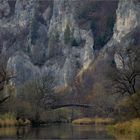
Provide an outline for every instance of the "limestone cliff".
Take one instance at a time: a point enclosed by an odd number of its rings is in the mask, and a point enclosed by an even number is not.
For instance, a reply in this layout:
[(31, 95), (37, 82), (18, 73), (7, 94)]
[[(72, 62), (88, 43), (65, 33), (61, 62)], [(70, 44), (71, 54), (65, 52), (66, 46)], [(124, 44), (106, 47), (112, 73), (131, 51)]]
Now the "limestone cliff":
[[(122, 43), (128, 45), (130, 42), (129, 41), (131, 41), (131, 40), (128, 40), (124, 38), (127, 37), (127, 36), (129, 33), (131, 33), (136, 30), (134, 30), (140, 27), (140, 18), (139, 17), (140, 15), (139, 13), (140, 13), (140, 2), (139, 1), (134, 1), (134, 0), (124, 0), (122, 1), (120, 0), (119, 4), (118, 4), (118, 8), (116, 12), (116, 23), (115, 22), (114, 33), (113, 33), (113, 36), (112, 39), (109, 41), (109, 43), (107, 44), (108, 46), (113, 46), (113, 43), (115, 43), (114, 45), (118, 43), (119, 44), (120, 43), (120, 44)], [(123, 39), (125, 39), (125, 41)], [(126, 42), (126, 40), (128, 41)], [(128, 44), (127, 43), (128, 42)], [(130, 38), (129, 38), (130, 39)]]
[(112, 37), (104, 47), (101, 51), (98, 58), (101, 59), (105, 59), (108, 57), (110, 57), (108, 52), (110, 52), (114, 53), (114, 59), (118, 68), (122, 67), (122, 66), (119, 54), (117, 52), (118, 49), (122, 51), (122, 54), (126, 55), (125, 50), (128, 46), (133, 45), (137, 45), (140, 43), (138, 37), (140, 34), (140, 20), (139, 16), (140, 10), (140, 3), (139, 1), (129, 0), (124, 0), (122, 1), (120, 0), (118, 6), (117, 10), (116, 11), (116, 20), (113, 32), (113, 36)]
[[(39, 76), (46, 74), (50, 74), (54, 76), (56, 84), (56, 87), (66, 87), (71, 85), (76, 75), (80, 73), (86, 69), (93, 59), (93, 47), (94, 43), (92, 34), (90, 30), (88, 31), (80, 29), (76, 23), (74, 16), (74, 4), (72, 0), (54, 0), (53, 7), (49, 6), (42, 12), (39, 11), (40, 4), (39, 1), (33, 0), (23, 1), (25, 0), (16, 0), (15, 2), (13, 14), (9, 15), (11, 9), (8, 1), (1, 1), (1, 12), (0, 27), (2, 39), (1, 49), (2, 53), (7, 55), (9, 58), (7, 65), (7, 68), (15, 72), (16, 76), (14, 82), (17, 86), (34, 77)], [(49, 14), (52, 7), (53, 15)]]
[[(140, 27), (140, 20), (139, 16), (140, 10), (140, 5), (138, 1), (130, 0), (120, 0), (118, 6), (116, 13), (116, 23), (114, 28), (113, 35), (109, 42), (104, 46), (102, 50), (98, 50), (99, 55), (94, 48), (94, 40), (93, 33), (90, 28), (81, 28), (77, 22), (75, 18), (75, 0), (56, 0), (49, 2), (50, 1), (27, 0), (14, 0), (11, 2), (8, 0), (2, 0), (0, 3), (0, 52), (8, 57), (7, 68), (8, 70), (12, 70), (16, 73), (16, 77), (13, 81), (16, 85), (20, 85), (30, 79), (47, 74), (54, 76), (55, 80), (55, 87), (62, 88), (71, 87), (76, 76), (80, 76), (87, 70), (92, 62), (100, 57), (103, 56), (103, 59), (106, 55), (105, 54), (109, 55), (107, 50), (119, 44), (127, 45), (134, 41), (132, 37), (128, 35)], [(91, 23), (87, 19), (87, 24)], [(95, 58), (96, 55), (98, 58)]]
[(140, 7), (139, 3), (134, 3), (134, 1), (132, 0), (124, 0), (119, 2), (118, 8), (116, 12), (117, 16), (116, 23), (114, 30), (114, 33), (113, 38), (117, 40), (115, 41), (121, 42), (121, 39), (129, 33), (133, 31), (136, 27), (140, 26), (140, 17), (139, 19), (140, 13)]

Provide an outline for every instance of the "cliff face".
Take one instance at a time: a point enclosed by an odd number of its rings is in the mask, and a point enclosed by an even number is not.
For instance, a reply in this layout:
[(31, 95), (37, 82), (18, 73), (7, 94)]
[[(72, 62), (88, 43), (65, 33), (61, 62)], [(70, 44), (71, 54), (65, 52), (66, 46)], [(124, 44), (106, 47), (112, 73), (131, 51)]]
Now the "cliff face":
[[(93, 59), (94, 56), (93, 51), (93, 47), (94, 43), (93, 38), (91, 31), (81, 30), (76, 23), (74, 17), (74, 5), (73, 1), (69, 0), (54, 0), (53, 9), (49, 4), (43, 12), (39, 11), (40, 3), (35, 0), (30, 0), (26, 1), (22, 0), (17, 0), (14, 4), (14, 11), (11, 15), (10, 12), (11, 8), (8, 1), (1, 1), (1, 12), (0, 27), (2, 40), (1, 47), (1, 52), (6, 55), (9, 59), (7, 65), (8, 70), (16, 72), (16, 78), (14, 82), (17, 86), (32, 78), (46, 74), (54, 76), (56, 84), (56, 87), (66, 87), (71, 85), (75, 76), (80, 73), (86, 69)], [(51, 16), (51, 9), (54, 12)]]
[[(78, 27), (74, 18), (74, 1), (70, 0), (63, 0), (57, 1), (59, 0), (54, 0), (53, 14), (51, 20), (50, 19), (50, 24), (48, 32), (49, 43), (48, 48), (48, 57), (52, 56), (45, 64), (45, 69), (51, 73), (54, 73), (56, 78), (58, 82), (61, 86), (69, 86), (74, 79), (75, 76), (82, 70), (86, 68), (90, 64), (93, 59), (93, 47), (94, 43), (93, 41), (93, 37), (90, 31), (83, 30)], [(52, 40), (54, 40), (58, 43), (53, 44), (57, 47), (56, 48), (50, 44), (53, 43)], [(59, 54), (55, 54), (57, 49), (57, 53), (60, 52)], [(60, 66), (60, 60), (62, 64)]]
[[(13, 82), (17, 85), (20, 85), (26, 81), (35, 77), (42, 76), (48, 74), (54, 76), (55, 80), (55, 87), (71, 87), (75, 77), (80, 76), (88, 69), (91, 63), (95, 60), (94, 39), (91, 29), (84, 29), (79, 26), (76, 21), (75, 16), (75, 1), (71, 0), (54, 0), (53, 3), (48, 1), (28, 0), (14, 0), (11, 2), (8, 0), (2, 0), (0, 3), (0, 51), (8, 57), (7, 69), (16, 73), (16, 77)], [(122, 42), (123, 38), (136, 29), (140, 24), (140, 20), (139, 16), (140, 10), (140, 6), (138, 2), (134, 3), (133, 0), (120, 0), (116, 14), (117, 15), (116, 22), (112, 39), (108, 42), (105, 48), (109, 48), (113, 46)], [(130, 39), (126, 39), (128, 43)]]
[[(108, 43), (107, 45), (109, 46), (113, 46), (114, 45), (115, 47), (115, 44), (122, 44), (129, 45), (132, 40), (132, 38), (128, 38), (128, 35), (129, 34), (133, 33), (136, 29), (140, 27), (140, 17), (139, 19), (140, 13), (139, 15), (140, 11), (140, 3), (139, 1), (129, 0), (122, 0), (124, 1), (120, 1), (118, 5), (118, 9), (116, 11), (116, 21), (113, 33), (113, 37), (112, 38)], [(127, 41), (127, 37), (128, 39)]]
[(140, 26), (140, 17), (139, 19), (140, 13), (140, 5), (138, 3), (134, 3), (134, 1), (132, 0), (123, 0), (125, 1), (120, 1), (120, 3), (119, 3), (117, 11), (116, 10), (117, 16), (116, 25), (115, 25), (113, 38), (117, 40), (119, 42), (121, 42), (121, 39), (129, 33), (133, 31), (136, 27)]
[[(116, 23), (114, 28), (114, 32), (113, 36), (111, 40), (108, 44), (108, 46), (112, 47), (113, 46), (118, 46), (119, 50), (121, 46), (122, 53), (126, 58), (127, 60), (127, 55), (125, 51), (126, 48), (130, 45), (139, 45), (140, 42), (139, 41), (138, 37), (140, 34), (140, 3), (139, 1), (129, 0), (124, 0), (119, 2), (118, 8), (116, 12), (117, 17), (116, 19)], [(122, 68), (122, 63), (119, 54), (116, 52), (114, 56), (115, 61), (118, 68)]]

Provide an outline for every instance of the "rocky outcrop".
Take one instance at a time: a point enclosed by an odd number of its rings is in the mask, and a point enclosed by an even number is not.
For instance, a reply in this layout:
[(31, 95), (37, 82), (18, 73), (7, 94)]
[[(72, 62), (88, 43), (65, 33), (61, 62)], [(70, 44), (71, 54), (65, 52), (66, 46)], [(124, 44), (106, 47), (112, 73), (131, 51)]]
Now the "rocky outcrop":
[[(140, 27), (140, 17), (139, 19), (140, 13), (139, 15), (140, 11), (140, 3), (138, 2), (134, 2), (134, 0), (124, 0), (122, 1), (120, 0), (118, 6), (118, 8), (116, 12), (117, 17), (116, 18), (116, 23), (114, 29), (114, 31), (112, 39), (108, 42), (107, 46), (115, 46), (116, 44), (120, 44), (127, 45), (131, 42), (129, 37), (128, 41), (126, 38), (128, 34), (133, 32), (135, 29)], [(124, 39), (125, 37), (125, 41)]]
[[(59, 1), (55, 0), (54, 2), (53, 15), (51, 19), (50, 24), (48, 35), (50, 39), (57, 34), (59, 38), (58, 39), (59, 44), (57, 47), (57, 49), (61, 50), (59, 54), (60, 55), (53, 56), (53, 59), (48, 60), (45, 65), (44, 69), (47, 69), (47, 72), (54, 73), (57, 82), (60, 87), (66, 86), (64, 87), (66, 87), (71, 85), (76, 75), (80, 73), (85, 69), (86, 69), (93, 59), (93, 44), (94, 44), (92, 35), (90, 32), (80, 29), (76, 23), (73, 14), (74, 8), (73, 10), (73, 5), (72, 1), (63, 1), (65, 0)], [(71, 35), (73, 39), (74, 39), (80, 44), (77, 46), (73, 46), (70, 44), (65, 44), (65, 33), (67, 29), (68, 25), (69, 26)], [(80, 45), (82, 44), (79, 43), (83, 41), (85, 41), (84, 46)], [(60, 62), (58, 61), (61, 61), (61, 65), (59, 64)], [(54, 64), (50, 62), (53, 62), (54, 59)]]
[(10, 57), (7, 64), (7, 67), (10, 71), (11, 69), (13, 74), (14, 72), (16, 79), (14, 79), (14, 83), (17, 85), (20, 85), (26, 81), (31, 79), (36, 78), (40, 76), (40, 69), (36, 66), (34, 66), (30, 60), (29, 56), (28, 56), (22, 52), (16, 52), (13, 57)]
[[(72, 86), (73, 82), (77, 76), (82, 77), (83, 73), (88, 69), (90, 65), (95, 59), (94, 40), (92, 32), (89, 28), (87, 29), (81, 29), (77, 23), (74, 16), (75, 12), (75, 2), (72, 0), (54, 0), (53, 7), (50, 5), (44, 7), (47, 8), (40, 11), (41, 3), (37, 0), (16, 0), (13, 7), (11, 7), (8, 0), (2, 0), (0, 6), (0, 40), (2, 40), (0, 44), (1, 52), (6, 55), (9, 59), (7, 65), (7, 69), (14, 71), (17, 75), (14, 81), (15, 85), (19, 85), (34, 77), (49, 74), (55, 77), (55, 87), (68, 87)], [(108, 50), (114, 46), (118, 46), (120, 44), (129, 44), (133, 39), (127, 38), (127, 35), (134, 31), (139, 27), (140, 23), (139, 12), (140, 14), (140, 5), (132, 0), (120, 0), (116, 14), (117, 15), (116, 22), (112, 39), (105, 46), (99, 54), (99, 59), (102, 55), (104, 60), (104, 58), (109, 55)], [(11, 11), (13, 12), (11, 15)]]
[[(102, 55), (103, 56), (102, 59), (105, 59), (105, 57), (109, 57), (110, 54), (108, 54), (109, 51), (113, 53), (114, 53), (114, 58), (117, 68), (122, 68), (122, 63), (119, 55), (116, 50), (120, 49), (118, 50), (122, 51), (121, 55), (126, 55), (125, 51), (127, 47), (131, 45), (135, 45), (135, 42), (138, 42), (137, 36), (140, 34), (139, 28), (140, 30), (140, 17), (139, 19), (140, 13), (140, 4), (138, 1), (136, 2), (133, 0), (124, 0), (122, 1), (120, 0), (118, 5), (118, 9), (116, 11), (116, 23), (114, 27), (113, 35), (109, 42), (107, 43), (101, 52), (99, 56), (100, 59)], [(127, 57), (126, 58), (127, 60)]]
[(135, 3), (134, 4), (134, 0), (123, 0), (125, 1), (120, 1), (118, 7), (117, 11), (116, 12), (117, 16), (116, 23), (114, 30), (114, 33), (113, 38), (117, 40), (119, 42), (121, 42), (121, 39), (129, 33), (133, 31), (136, 27), (140, 26), (140, 17), (139, 19), (140, 13), (140, 5)]
[(0, 4), (0, 18), (2, 18), (6, 17), (10, 14), (10, 10), (11, 10), (9, 5), (8, 0), (2, 0)]
[[(121, 47), (122, 52), (121, 54), (125, 56), (126, 59), (128, 59), (127, 54), (126, 55), (125, 50), (129, 45), (133, 45), (135, 41), (136, 40), (135, 35), (133, 36), (132, 34), (135, 34), (137, 29), (137, 32), (140, 32), (139, 30), (140, 24), (140, 3), (134, 3), (134, 0), (123, 0), (125, 1), (120, 1), (118, 6), (117, 13), (116, 11), (117, 15), (116, 24), (114, 30), (113, 39), (117, 41), (117, 42), (122, 48)], [(117, 68), (123, 68), (122, 62), (119, 54), (116, 52), (114, 57), (116, 64)]]
[[(5, 10), (5, 20), (3, 14), (1, 19), (0, 24), (1, 36), (4, 38), (2, 44), (2, 53), (6, 54), (9, 58), (7, 65), (7, 69), (16, 73), (16, 77), (13, 82), (17, 85), (20, 85), (28, 80), (40, 75), (48, 74), (53, 75), (55, 79), (56, 87), (67, 87), (72, 85), (73, 81), (77, 75), (82, 75), (83, 71), (86, 70), (94, 58), (94, 52), (93, 48), (94, 42), (92, 34), (90, 30), (88, 31), (79, 28), (74, 18), (74, 1), (70, 0), (54, 0), (53, 7), (52, 11), (51, 6), (47, 6), (42, 13), (39, 11), (40, 3), (36, 0), (30, 0), (26, 1), (22, 0), (16, 0), (14, 7), (14, 13), (11, 17), (7, 17), (8, 13), (8, 8), (10, 13), (10, 7), (8, 7), (8, 1), (3, 1), (2, 3), (4, 8), (1, 10)], [(49, 12), (53, 11), (53, 15)]]

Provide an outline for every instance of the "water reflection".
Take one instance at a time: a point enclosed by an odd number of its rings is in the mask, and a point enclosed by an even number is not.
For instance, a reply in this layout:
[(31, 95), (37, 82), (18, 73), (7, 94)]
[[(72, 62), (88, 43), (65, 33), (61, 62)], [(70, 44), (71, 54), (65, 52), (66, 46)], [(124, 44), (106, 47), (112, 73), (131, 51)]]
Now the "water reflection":
[(82, 126), (66, 124), (63, 124), (59, 125), (49, 125), (42, 127), (38, 127), (34, 128), (30, 127), (20, 127), (18, 128), (14, 127), (4, 128), (0, 128), (0, 140), (13, 139), (15, 140), (20, 139), (24, 140), (31, 139), (47, 139), (51, 140), (58, 139), (71, 139), (76, 140), (81, 139), (100, 140), (139, 140), (134, 137), (130, 137), (121, 136), (117, 135), (116, 138), (108, 134), (107, 133), (104, 126), (100, 126), (96, 127), (92, 126)]

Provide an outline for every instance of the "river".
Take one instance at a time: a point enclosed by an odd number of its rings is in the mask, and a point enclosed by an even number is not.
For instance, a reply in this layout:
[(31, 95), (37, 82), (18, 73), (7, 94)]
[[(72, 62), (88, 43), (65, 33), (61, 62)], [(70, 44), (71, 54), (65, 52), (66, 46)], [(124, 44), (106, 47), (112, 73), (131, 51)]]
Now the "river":
[[(16, 140), (20, 139), (25, 140), (55, 140), (59, 139), (66, 140), (103, 140), (123, 140), (121, 139), (122, 138), (118, 139), (108, 134), (104, 126), (96, 126), (80, 125), (62, 124), (55, 124), (51, 125), (48, 125), (40, 127), (10, 127), (0, 128), (0, 140)], [(128, 140), (130, 139), (125, 139)]]

